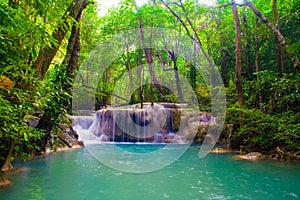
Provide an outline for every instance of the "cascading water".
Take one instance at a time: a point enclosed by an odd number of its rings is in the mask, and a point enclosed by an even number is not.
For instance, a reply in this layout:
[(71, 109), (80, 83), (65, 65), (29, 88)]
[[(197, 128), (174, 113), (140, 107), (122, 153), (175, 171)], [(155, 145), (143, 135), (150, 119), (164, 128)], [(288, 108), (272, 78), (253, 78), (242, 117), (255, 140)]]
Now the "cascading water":
[[(113, 137), (112, 142), (115, 142), (115, 131), (116, 125), (114, 122), (113, 127)], [(115, 123), (116, 119), (116, 115), (113, 115), (113, 120)]]
[[(147, 143), (187, 143), (196, 139), (201, 140), (206, 133), (209, 126), (216, 124), (215, 119), (211, 114), (203, 113), (194, 113), (191, 111), (184, 111), (181, 105), (176, 104), (154, 104), (153, 108), (150, 104), (145, 104), (143, 110), (136, 105), (126, 108), (106, 108), (98, 111), (92, 116), (73, 116), (73, 125), (75, 130), (77, 130), (79, 137), (85, 144), (109, 142), (114, 142)], [(193, 131), (197, 135), (190, 135)]]
[(140, 140), (140, 135), (142, 123), (141, 118), (142, 117), (138, 114), (140, 114), (139, 112), (135, 112), (135, 116), (134, 114), (135, 120), (136, 125), (137, 123), (136, 130), (137, 128), (136, 133), (136, 139), (139, 144)]

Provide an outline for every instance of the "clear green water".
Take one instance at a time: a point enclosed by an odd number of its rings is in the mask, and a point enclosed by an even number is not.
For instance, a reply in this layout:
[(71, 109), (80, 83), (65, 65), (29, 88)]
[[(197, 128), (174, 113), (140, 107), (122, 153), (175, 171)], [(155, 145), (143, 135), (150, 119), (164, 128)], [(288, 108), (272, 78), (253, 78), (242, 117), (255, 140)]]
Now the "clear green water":
[[(286, 163), (266, 161), (257, 162), (239, 161), (232, 160), (232, 154), (220, 155), (214, 154), (210, 154), (202, 160), (198, 158), (199, 146), (191, 146), (177, 161), (160, 170), (153, 172), (141, 174), (133, 174), (116, 171), (107, 167), (93, 157), (85, 148), (66, 152), (55, 153), (46, 157), (33, 160), (26, 163), (16, 163), (17, 167), (21, 167), (25, 170), (11, 178), (15, 185), (7, 189), (0, 191), (0, 199), (7, 200), (24, 200), (31, 199), (36, 200), (40, 199), (53, 200), (91, 200), (95, 199), (104, 200), (112, 200), (125, 199), (136, 200), (140, 199), (151, 200), (169, 199), (182, 200), (205, 199), (296, 199), (300, 198), (300, 163)], [(127, 145), (123, 147), (133, 152), (142, 149), (142, 152), (153, 151), (157, 148), (153, 145)]]

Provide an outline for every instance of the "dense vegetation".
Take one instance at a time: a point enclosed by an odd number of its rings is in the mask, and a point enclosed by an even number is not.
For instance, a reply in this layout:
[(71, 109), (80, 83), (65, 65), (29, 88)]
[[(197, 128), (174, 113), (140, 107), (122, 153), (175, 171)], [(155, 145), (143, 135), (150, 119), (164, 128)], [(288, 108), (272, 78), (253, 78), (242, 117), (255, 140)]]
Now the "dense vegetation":
[[(151, 29), (164, 28), (173, 30), (190, 37), (194, 44), (207, 52), (220, 72), (226, 89), (227, 97), (227, 112), (226, 123), (235, 125), (234, 138), (249, 149), (267, 152), (279, 147), (285, 151), (300, 151), (300, 94), (299, 61), (297, 57), (300, 53), (300, 5), (298, 1), (274, 0), (269, 1), (259, 0), (237, 4), (228, 0), (218, 0), (215, 6), (207, 6), (190, 1), (151, 1), (138, 7), (130, 0), (123, 0), (118, 7), (112, 9), (104, 16), (97, 15), (96, 3), (85, 0), (49, 1), (17, 0), (0, 1), (0, 153), (0, 165), (7, 167), (13, 156), (25, 156), (43, 150), (60, 115), (71, 114), (72, 90), (75, 74), (84, 61), (98, 44), (123, 31), (133, 28), (142, 34), (144, 26)], [(125, 73), (144, 73), (136, 67), (141, 65), (157, 67), (159, 63), (167, 69), (171, 68), (174, 72), (174, 84), (180, 81), (179, 74), (186, 78), (196, 93), (201, 110), (210, 111), (210, 94), (203, 78), (197, 71), (194, 63), (187, 62), (187, 57), (174, 55), (175, 50), (167, 46), (159, 50), (143, 48), (132, 51), (126, 47), (126, 41), (116, 41), (121, 46), (127, 48), (127, 53), (114, 60), (99, 81), (96, 96), (91, 92), (87, 99), (96, 98), (96, 109), (111, 103), (112, 93), (118, 81)], [(151, 80), (145, 80), (142, 87), (135, 90), (129, 86), (131, 97), (130, 103), (150, 101), (165, 101), (176, 102), (182, 100), (181, 89), (177, 87), (177, 92), (171, 92), (166, 88), (162, 88), (154, 81), (161, 68), (150, 74)], [(35, 117), (42, 118), (36, 127), (28, 126), (28, 119)], [(86, 87), (86, 91), (96, 89)], [(83, 83), (74, 82), (80, 84), (84, 87)]]

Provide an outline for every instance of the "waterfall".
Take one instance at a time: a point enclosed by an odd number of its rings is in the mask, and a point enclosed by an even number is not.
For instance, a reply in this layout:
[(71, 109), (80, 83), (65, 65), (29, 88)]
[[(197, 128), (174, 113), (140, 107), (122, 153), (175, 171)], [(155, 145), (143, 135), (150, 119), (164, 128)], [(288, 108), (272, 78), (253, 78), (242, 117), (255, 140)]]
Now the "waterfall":
[(79, 128), (79, 127), (83, 129), (89, 129), (89, 128), (92, 124), (94, 120), (94, 116), (73, 116), (72, 119), (73, 124), (71, 125), (76, 126)]
[(167, 109), (166, 112), (166, 116), (167, 114), (166, 119), (167, 127), (166, 127), (168, 132), (171, 132), (172, 130), (172, 114), (171, 109)]
[(113, 129), (112, 142), (115, 142), (115, 138), (116, 126), (116, 113), (117, 112), (113, 113)]
[(96, 112), (94, 120), (90, 127), (88, 128), (89, 132), (95, 135), (96, 136), (100, 136), (102, 134), (101, 131), (101, 127), (100, 125), (102, 121), (102, 112)]
[(143, 130), (143, 141), (145, 144), (147, 136), (146, 135), (146, 130), (147, 130), (149, 126), (150, 125), (146, 124), (145, 119), (146, 121), (146, 110), (143, 110), (142, 113), (144, 121)]
[(135, 119), (134, 119), (136, 127), (136, 139), (139, 144), (140, 141), (140, 135), (142, 127), (142, 121), (140, 113), (141, 112), (135, 111), (134, 116)]
[(72, 117), (73, 126), (75, 130), (77, 130), (80, 140), (90, 143), (96, 142), (111, 142), (150, 143), (187, 143), (195, 138), (199, 141), (203, 139), (210, 125), (216, 125), (216, 119), (211, 114), (205, 113), (193, 113), (192, 109), (187, 112), (181, 112), (185, 108), (178, 107), (178, 104), (166, 104), (154, 104), (153, 108), (149, 103), (142, 109), (137, 105), (125, 108), (106, 108), (98, 111), (92, 116), (76, 116)]

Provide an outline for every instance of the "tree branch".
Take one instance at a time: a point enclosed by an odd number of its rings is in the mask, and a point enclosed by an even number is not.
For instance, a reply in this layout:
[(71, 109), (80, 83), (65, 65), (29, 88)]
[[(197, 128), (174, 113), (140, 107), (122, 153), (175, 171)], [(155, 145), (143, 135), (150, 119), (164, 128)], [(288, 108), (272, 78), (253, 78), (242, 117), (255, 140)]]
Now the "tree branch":
[(294, 64), (294, 68), (299, 68), (300, 64), (299, 60), (296, 54), (290, 50), (288, 45), (284, 37), (281, 33), (276, 27), (277, 26), (272, 25), (268, 19), (257, 9), (255, 7), (252, 3), (247, 1), (246, 5), (253, 11), (255, 15), (261, 19), (269, 28), (275, 35), (280, 45), (286, 48), (287, 52), (292, 59)]

